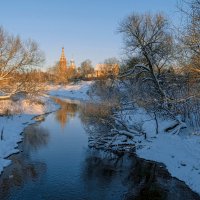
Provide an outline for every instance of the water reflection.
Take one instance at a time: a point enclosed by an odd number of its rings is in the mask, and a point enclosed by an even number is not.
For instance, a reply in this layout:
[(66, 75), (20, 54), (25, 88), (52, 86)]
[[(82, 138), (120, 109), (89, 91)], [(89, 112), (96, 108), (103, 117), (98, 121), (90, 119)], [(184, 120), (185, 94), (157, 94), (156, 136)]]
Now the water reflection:
[(57, 98), (54, 98), (54, 101), (58, 104), (60, 105), (60, 109), (56, 112), (56, 120), (60, 123), (62, 128), (64, 128), (64, 127), (69, 120), (74, 118), (75, 114), (76, 113), (78, 109), (78, 105), (75, 103), (70, 102), (70, 103)]
[(32, 162), (29, 160), (27, 160), (25, 156), (17, 155), (14, 156), (16, 157), (12, 159), (13, 164), (6, 171), (7, 172), (2, 174), (0, 181), (0, 198), (1, 200), (8, 199), (8, 196), (12, 194), (15, 187), (16, 188), (20, 188), (28, 182), (37, 180), (38, 179), (45, 173), (46, 169), (46, 164), (41, 162)]
[(114, 191), (114, 193), (110, 194), (110, 198), (108, 197), (109, 191), (106, 189), (101, 191), (97, 191), (100, 193), (95, 193), (97, 199), (102, 199), (106, 197), (106, 199), (114, 199), (135, 200), (186, 200), (190, 199), (195, 200), (199, 200), (200, 198), (197, 194), (193, 193), (184, 183), (174, 178), (172, 178), (165, 168), (161, 165), (138, 158), (133, 154), (128, 153), (112, 154), (114, 153), (92, 150), (88, 155), (85, 161), (85, 165), (83, 171), (83, 178), (85, 183), (88, 187), (88, 191), (94, 191), (94, 186), (102, 188), (102, 186), (109, 189)]
[(33, 150), (37, 150), (43, 146), (47, 145), (47, 144), (49, 140), (49, 134), (48, 130), (43, 127), (40, 126), (36, 124), (37, 125), (28, 126), (24, 131), (24, 140), (22, 144), (22, 149), (27, 152)]

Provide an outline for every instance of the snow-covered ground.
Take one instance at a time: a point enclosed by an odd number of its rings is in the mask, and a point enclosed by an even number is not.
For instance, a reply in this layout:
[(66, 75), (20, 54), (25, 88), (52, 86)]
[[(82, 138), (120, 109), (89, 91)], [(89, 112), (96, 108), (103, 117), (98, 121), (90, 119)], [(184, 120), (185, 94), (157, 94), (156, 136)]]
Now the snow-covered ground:
[(4, 170), (2, 169), (10, 164), (11, 164), (11, 160), (7, 159), (8, 156), (14, 153), (20, 152), (19, 151), (19, 149), (17, 149), (18, 145), (18, 141), (19, 143), (22, 139), (22, 135), (21, 134), (23, 130), (29, 123), (33, 122), (32, 117), (33, 119), (34, 115), (28, 115), (24, 114), (22, 115), (18, 114), (20, 115), (16, 115), (8, 117), (0, 117), (0, 129), (1, 133), (0, 148), (0, 173)]
[(175, 177), (183, 181), (194, 191), (200, 194), (200, 136), (194, 134), (188, 129), (182, 129), (179, 134), (174, 134), (165, 131), (166, 128), (177, 123), (171, 119), (164, 119), (158, 118), (158, 135), (156, 132), (156, 122), (153, 116), (148, 115), (143, 109), (139, 108), (136, 110), (125, 111), (124, 116), (125, 116), (124, 121), (130, 129), (134, 129), (134, 124), (138, 124), (142, 125), (142, 128), (146, 134), (147, 138), (145, 140), (144, 136), (134, 136), (133, 140), (136, 146), (136, 152), (138, 156), (145, 159), (154, 161), (159, 162), (164, 164), (173, 177)]
[(143, 148), (137, 149), (137, 154), (142, 158), (159, 162), (164, 163), (171, 175), (183, 181), (193, 190), (200, 194), (200, 138), (197, 136), (188, 136), (184, 138), (178, 135), (172, 135), (164, 133), (159, 133), (156, 138), (149, 139), (148, 141), (142, 141)]
[(89, 100), (90, 98), (89, 93), (89, 89), (93, 81), (83, 81), (76, 83), (72, 83), (68, 85), (51, 85), (47, 86), (47, 90), (49, 95), (57, 97), (66, 98), (74, 99), (79, 100)]

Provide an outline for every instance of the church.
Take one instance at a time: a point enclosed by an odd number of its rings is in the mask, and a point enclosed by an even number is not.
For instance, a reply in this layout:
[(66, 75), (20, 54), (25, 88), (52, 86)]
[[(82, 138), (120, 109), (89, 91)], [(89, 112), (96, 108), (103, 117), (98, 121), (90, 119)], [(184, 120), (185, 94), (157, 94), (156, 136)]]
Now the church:
[(75, 70), (76, 66), (75, 67), (75, 63), (73, 59), (70, 60), (70, 63), (68, 63), (66, 58), (65, 55), (64, 48), (63, 46), (61, 56), (59, 62), (59, 66), (61, 70), (62, 71), (66, 71), (67, 69), (71, 69)]

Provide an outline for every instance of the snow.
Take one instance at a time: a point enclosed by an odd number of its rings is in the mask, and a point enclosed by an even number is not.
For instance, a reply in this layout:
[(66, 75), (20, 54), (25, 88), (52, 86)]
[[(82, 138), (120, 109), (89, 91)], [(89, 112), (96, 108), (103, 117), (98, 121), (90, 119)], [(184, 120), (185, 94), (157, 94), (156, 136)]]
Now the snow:
[(47, 86), (48, 94), (51, 96), (64, 98), (68, 98), (78, 100), (88, 100), (90, 99), (89, 92), (89, 88), (90, 88), (93, 81), (83, 81), (76, 83), (72, 83), (68, 85), (51, 85)]
[(153, 138), (147, 141), (143, 141), (144, 147), (137, 149), (137, 154), (142, 158), (155, 161), (160, 162), (165, 164), (168, 170), (172, 175), (180, 180), (184, 181), (189, 187), (195, 191), (200, 194), (200, 138), (197, 136), (188, 136), (184, 138), (178, 135), (173, 135), (164, 133), (162, 134), (158, 134), (156, 138)]
[(19, 149), (17, 149), (18, 145), (19, 142), (22, 141), (22, 137), (23, 138), (21, 134), (23, 130), (29, 123), (33, 122), (32, 117), (33, 119), (34, 115), (30, 115), (25, 114), (21, 115), (16, 115), (8, 117), (0, 117), (0, 126), (1, 136), (3, 131), (3, 135), (0, 141), (0, 173), (2, 172), (4, 167), (5, 167), (12, 163), (11, 162), (7, 157), (12, 154), (15, 153), (19, 152)]
[[(142, 126), (142, 130), (146, 133), (146, 140), (143, 135), (139, 136), (134, 136), (133, 140), (136, 146), (136, 154), (140, 157), (149, 160), (155, 161), (164, 164), (173, 177), (175, 177), (183, 181), (194, 191), (200, 194), (200, 136), (191, 134), (189, 129), (184, 129), (178, 134), (174, 134), (165, 132), (166, 127), (172, 126), (177, 123), (175, 120), (158, 118), (158, 122), (159, 128), (158, 135), (156, 132), (156, 123), (153, 117), (146, 112), (143, 108), (138, 108), (135, 110), (127, 110), (119, 113), (119, 115), (124, 116), (123, 119), (129, 129), (134, 129), (134, 124), (139, 124)], [(122, 141), (118, 141), (119, 144)]]

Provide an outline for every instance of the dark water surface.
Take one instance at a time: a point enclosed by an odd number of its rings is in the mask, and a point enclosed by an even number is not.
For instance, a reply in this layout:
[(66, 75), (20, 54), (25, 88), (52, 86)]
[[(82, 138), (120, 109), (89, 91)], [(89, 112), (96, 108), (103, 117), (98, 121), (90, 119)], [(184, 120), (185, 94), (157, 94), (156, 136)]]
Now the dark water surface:
[(146, 200), (150, 199), (154, 200), (167, 199), (200, 199), (198, 195), (194, 193), (182, 182), (172, 178), (162, 165), (160, 165), (140, 159), (133, 155), (127, 154), (119, 154), (114, 156), (110, 153), (105, 153), (88, 149), (88, 135), (84, 128), (86, 125), (84, 124), (80, 113), (79, 104), (66, 102), (57, 99), (62, 108), (56, 112), (46, 116), (43, 122), (27, 127), (24, 133), (24, 140), (20, 146), (22, 152), (16, 155), (10, 156), (14, 163), (5, 170), (0, 179), (0, 200), (56, 200), (106, 200), (135, 199)]

